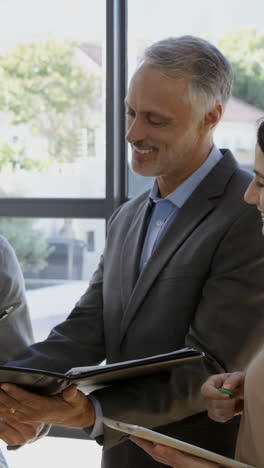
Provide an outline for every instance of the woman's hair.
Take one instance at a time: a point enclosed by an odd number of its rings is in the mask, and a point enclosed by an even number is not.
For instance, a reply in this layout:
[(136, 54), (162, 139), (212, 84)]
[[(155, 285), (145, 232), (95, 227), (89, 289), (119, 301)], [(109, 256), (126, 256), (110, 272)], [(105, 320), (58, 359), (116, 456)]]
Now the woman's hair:
[(174, 78), (188, 78), (188, 97), (194, 111), (204, 114), (210, 110), (214, 106), (216, 101), (220, 101), (224, 107), (231, 93), (233, 76), (232, 68), (230, 63), (224, 55), (213, 45), (201, 38), (186, 35), (188, 36), (170, 37), (153, 44), (145, 50), (142, 60), (140, 65), (148, 65), (157, 69), (166, 76)]
[(264, 119), (263, 119), (260, 124), (257, 131), (257, 142), (262, 152), (264, 153)]

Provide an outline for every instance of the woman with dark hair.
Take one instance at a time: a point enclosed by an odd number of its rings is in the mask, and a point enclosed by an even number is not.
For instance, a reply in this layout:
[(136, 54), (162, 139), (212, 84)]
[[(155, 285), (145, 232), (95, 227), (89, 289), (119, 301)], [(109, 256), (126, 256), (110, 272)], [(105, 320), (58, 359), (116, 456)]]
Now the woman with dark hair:
[[(237, 372), (213, 375), (203, 384), (201, 391), (205, 399), (205, 404), (210, 418), (223, 423), (242, 413), (241, 422), (237, 442), (236, 459), (242, 462), (247, 463), (258, 468), (264, 468), (264, 444), (263, 440), (264, 416), (264, 349), (258, 353), (249, 366), (246, 372)], [(177, 450), (160, 445), (156, 445), (138, 438), (132, 437), (131, 440), (141, 447), (159, 463), (177, 468), (212, 468), (219, 465), (184, 453)], [(245, 194), (245, 201), (250, 204), (254, 204), (260, 212), (262, 223), (262, 231), (264, 236), (264, 119), (258, 127), (255, 155), (255, 176)], [(217, 391), (220, 387), (234, 394), (231, 398), (228, 393), (224, 393)]]

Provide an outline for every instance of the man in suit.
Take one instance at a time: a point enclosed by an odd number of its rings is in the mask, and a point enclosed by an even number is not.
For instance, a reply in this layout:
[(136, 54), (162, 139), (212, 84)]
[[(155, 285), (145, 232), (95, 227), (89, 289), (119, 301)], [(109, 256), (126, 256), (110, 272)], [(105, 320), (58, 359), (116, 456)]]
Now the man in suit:
[(36, 421), (82, 428), (104, 445), (103, 464), (105, 468), (127, 467), (148, 468), (162, 466), (149, 457), (120, 433), (102, 426), (102, 414), (121, 421), (143, 425), (228, 456), (233, 455), (238, 423), (237, 419), (222, 425), (208, 419), (199, 391), (201, 384), (209, 374), (232, 370), (245, 365), (250, 357), (240, 353), (263, 316), (263, 245), (256, 208), (244, 204), (243, 194), (252, 176), (240, 168), (230, 151), (217, 149), (213, 141), (213, 132), (220, 119), (231, 92), (232, 78), (231, 66), (221, 52), (205, 40), (190, 36), (162, 40), (148, 48), (131, 81), (126, 99), (127, 117), (127, 140), (131, 145), (133, 170), (144, 176), (156, 176), (152, 191), (127, 202), (114, 213), (110, 221), (104, 254), (87, 290), (66, 321), (55, 328), (44, 342), (32, 346), (16, 365), (65, 371), (72, 367), (99, 363), (105, 359), (110, 363), (164, 353), (186, 346), (191, 346), (206, 353), (204, 360), (180, 366), (171, 372), (135, 379), (95, 391), (88, 398), (74, 388), (66, 389), (62, 395), (50, 397), (37, 396), (11, 385), (0, 386), (0, 416), (12, 410), (18, 421)]

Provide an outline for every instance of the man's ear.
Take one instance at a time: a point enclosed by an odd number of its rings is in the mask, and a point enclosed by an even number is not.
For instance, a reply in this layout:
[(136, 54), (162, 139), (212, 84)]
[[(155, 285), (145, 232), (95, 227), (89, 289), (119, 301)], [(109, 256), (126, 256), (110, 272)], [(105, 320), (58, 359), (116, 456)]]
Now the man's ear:
[(206, 128), (206, 127), (211, 130), (212, 129), (216, 126), (221, 118), (223, 112), (223, 108), (221, 103), (218, 100), (215, 104), (214, 108), (205, 114), (207, 115), (204, 116), (203, 123), (204, 127)]

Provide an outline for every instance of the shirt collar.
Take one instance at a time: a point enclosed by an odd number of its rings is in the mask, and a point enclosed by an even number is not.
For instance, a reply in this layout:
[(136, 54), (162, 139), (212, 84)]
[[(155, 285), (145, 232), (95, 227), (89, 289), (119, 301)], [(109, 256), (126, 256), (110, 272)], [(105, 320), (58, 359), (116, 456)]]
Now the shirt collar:
[(151, 204), (156, 203), (162, 200), (167, 200), (169, 201), (179, 208), (181, 208), (196, 188), (223, 156), (220, 150), (214, 145), (213, 145), (212, 149), (209, 154), (207, 158), (199, 168), (193, 173), (189, 177), (164, 199), (159, 196), (159, 191), (157, 181), (155, 180), (149, 195), (149, 199)]

